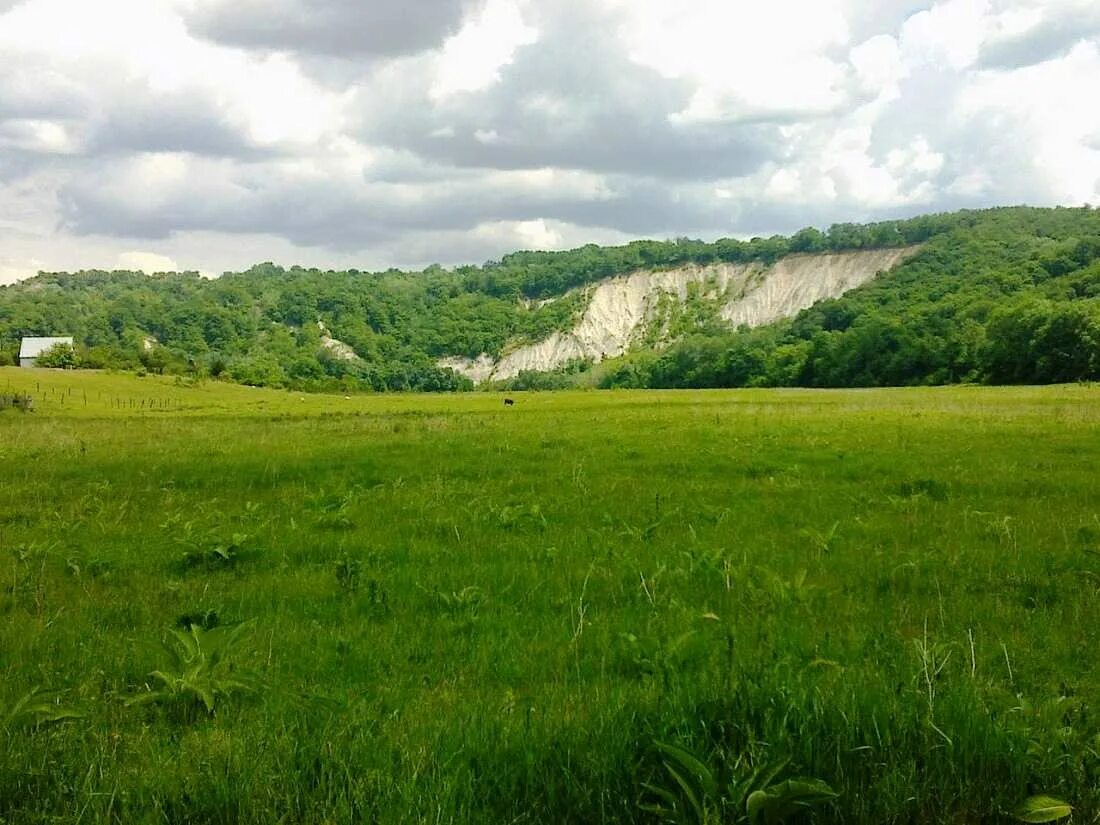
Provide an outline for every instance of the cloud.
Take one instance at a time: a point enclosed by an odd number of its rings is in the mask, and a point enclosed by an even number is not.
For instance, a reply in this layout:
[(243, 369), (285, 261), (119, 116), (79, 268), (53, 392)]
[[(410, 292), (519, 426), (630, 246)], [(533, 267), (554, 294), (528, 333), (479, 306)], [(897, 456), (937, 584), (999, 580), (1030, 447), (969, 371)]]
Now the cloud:
[(850, 220), (873, 220), (964, 206), (1071, 203), (1100, 200), (1100, 110), (1089, 104), (1100, 81), (1100, 20), (1094, 0), (850, 0), (663, 3), (658, 0), (279, 0), (98, 0), (0, 0), (0, 230), (5, 238), (0, 279), (44, 269), (117, 266), (126, 254), (159, 255), (185, 268), (215, 272), (266, 259), (362, 268), (495, 258), (517, 247), (554, 247), (646, 237), (756, 235)]
[(898, 98), (884, 106), (874, 125), (871, 153), (880, 158), (919, 135), (943, 160), (927, 177), (932, 184), (937, 208), (1027, 202), (1039, 204), (1080, 203), (1094, 198), (1094, 182), (1100, 175), (1100, 154), (1089, 143), (1090, 137), (1100, 130), (1100, 111), (1078, 103), (1100, 76), (1100, 47), (1083, 42), (1062, 58), (1012, 70), (988, 71), (963, 76), (945, 67), (936, 70), (926, 67), (902, 80)]
[(212, 90), (196, 85), (157, 91), (141, 79), (118, 76), (114, 66), (91, 59), (61, 70), (55, 63), (52, 67), (41, 55), (32, 55), (16, 66), (0, 66), (0, 149), (18, 150), (29, 154), (97, 156), (122, 152), (187, 151), (202, 154), (246, 156), (273, 151), (272, 143), (261, 141), (262, 134), (246, 113)]
[(249, 134), (249, 124), (235, 111), (219, 104), (215, 98), (199, 90), (185, 90), (171, 95), (156, 95), (142, 87), (126, 95), (119, 95), (118, 102), (89, 120), (86, 151), (90, 155), (142, 152), (161, 152), (184, 151), (202, 155), (247, 157), (262, 154), (268, 150)]
[[(200, 152), (230, 153), (287, 144), (298, 150), (339, 128), (339, 97), (311, 81), (292, 57), (277, 54), (259, 55), (207, 44), (191, 37), (168, 0), (102, 0), (95, 4), (76, 3), (71, 0), (28, 0), (0, 18), (0, 118), (29, 118), (63, 121), (89, 143), (88, 153), (125, 148), (135, 151), (179, 149)], [(117, 26), (116, 19), (127, 19), (127, 26)]]
[(935, 0), (877, 0), (871, 3), (864, 0), (849, 0), (843, 6), (851, 34), (851, 42), (858, 43), (880, 34), (895, 35), (909, 18), (917, 14), (928, 10), (935, 4)]
[(161, 254), (146, 251), (135, 250), (122, 253), (117, 258), (117, 269), (136, 271), (142, 271), (148, 274), (159, 272), (169, 272), (178, 271), (179, 267), (174, 260)]
[(234, 46), (342, 57), (389, 57), (416, 52), (435, 47), (459, 28), (468, 4), (465, 0), (271, 0), (203, 0), (186, 15), (188, 27), (197, 35), (217, 42)]
[(14, 50), (0, 50), (0, 118), (23, 117), (47, 118), (68, 116), (87, 105), (88, 93), (84, 84), (79, 80), (57, 69), (46, 56), (18, 52)]
[(551, 166), (605, 173), (624, 173), (660, 179), (718, 177), (747, 173), (776, 152), (780, 142), (777, 124), (752, 120), (741, 124), (676, 123), (674, 115), (690, 106), (693, 88), (689, 81), (668, 77), (631, 59), (626, 45), (607, 38), (607, 30), (614, 20), (586, 9), (540, 21), (538, 42), (518, 48), (499, 78), (487, 86), (433, 100), (437, 66), (429, 59), (405, 60), (387, 67), (360, 89), (356, 101), (360, 137), (367, 142), (406, 149), (436, 163), (485, 169), (531, 169)]
[(0, 151), (15, 152), (30, 154), (69, 154), (75, 151), (75, 141), (73, 136), (64, 124), (53, 121), (28, 118), (15, 118), (0, 122)]
[(671, 5), (659, 0), (636, 0), (620, 29), (630, 60), (667, 78), (684, 79), (694, 88), (686, 107), (673, 116), (681, 122), (741, 121), (749, 119), (810, 117), (835, 110), (845, 103), (846, 65), (831, 54), (832, 49), (849, 43), (849, 26), (841, 4), (827, 0), (809, 4), (796, 0), (773, 0), (767, 3), (735, 4), (719, 0), (701, 0), (689, 5)]
[(113, 161), (73, 176), (58, 192), (62, 225), (72, 233), (162, 239), (178, 231), (273, 232), (299, 245), (324, 245), (345, 250), (370, 247), (404, 232), (470, 230), (485, 223), (548, 220), (622, 232), (664, 235), (669, 225), (685, 224), (717, 229), (728, 224), (729, 206), (711, 203), (698, 187), (669, 188), (666, 184), (623, 176), (610, 178), (583, 172), (552, 169), (484, 172), (417, 182), (370, 181), (368, 163), (359, 179), (348, 179), (343, 158), (307, 164), (284, 160), (240, 165), (226, 159), (204, 158), (182, 153), (157, 153)]
[(1066, 8), (1036, 7), (1020, 17), (1019, 24), (991, 40), (981, 53), (980, 64), (985, 69), (1016, 69), (1066, 55), (1076, 44), (1100, 37), (1100, 8), (1091, 2), (1082, 4), (1061, 4)]
[[(478, 224), (470, 229), (421, 231), (398, 236), (389, 244), (377, 250), (385, 260), (392, 261), (403, 257), (411, 266), (422, 267), (432, 263), (452, 264), (473, 262), (477, 263), (499, 259), (503, 253), (529, 249), (550, 250), (575, 248), (586, 243), (595, 243), (611, 245), (627, 243), (635, 237), (631, 234), (552, 220), (538, 219), (527, 221), (491, 221)], [(441, 257), (440, 250), (445, 250), (445, 257)]]
[(509, 0), (489, 0), (478, 15), (469, 19), (462, 29), (442, 45), (437, 61), (436, 76), (429, 95), (434, 100), (444, 99), (460, 93), (481, 90), (499, 80), (501, 68), (511, 63), (518, 48), (538, 41), (539, 32), (524, 21), (517, 6)]

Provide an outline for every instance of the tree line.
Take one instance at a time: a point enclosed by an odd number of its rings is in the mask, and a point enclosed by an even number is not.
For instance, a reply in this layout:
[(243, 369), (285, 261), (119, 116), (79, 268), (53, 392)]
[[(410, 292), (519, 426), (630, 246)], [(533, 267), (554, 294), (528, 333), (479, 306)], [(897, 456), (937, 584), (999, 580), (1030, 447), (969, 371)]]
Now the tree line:
[(131, 272), (46, 273), (0, 290), (0, 364), (14, 363), (20, 337), (68, 333), (76, 337), (75, 362), (85, 367), (204, 375), (248, 384), (312, 389), (449, 391), (471, 388), (469, 380), (436, 364), (444, 356), (497, 356), (507, 347), (538, 340), (575, 323), (585, 307), (584, 285), (635, 270), (721, 262), (773, 262), (786, 255), (923, 244), (921, 251), (893, 271), (837, 299), (820, 303), (793, 319), (754, 330), (725, 328), (706, 310), (679, 312), (672, 346), (651, 341), (611, 365), (574, 364), (549, 376), (523, 376), (519, 386), (561, 386), (587, 382), (612, 387), (794, 386), (856, 386), (970, 381), (1029, 382), (1097, 379), (1097, 319), (1100, 213), (1092, 209), (1040, 209), (1016, 207), (921, 216), (905, 220), (804, 229), (792, 235), (750, 239), (639, 241), (616, 247), (587, 246), (564, 252), (518, 252), (480, 266), (433, 267), (417, 272), (326, 271), (264, 264), (209, 280), (194, 272), (146, 274)]

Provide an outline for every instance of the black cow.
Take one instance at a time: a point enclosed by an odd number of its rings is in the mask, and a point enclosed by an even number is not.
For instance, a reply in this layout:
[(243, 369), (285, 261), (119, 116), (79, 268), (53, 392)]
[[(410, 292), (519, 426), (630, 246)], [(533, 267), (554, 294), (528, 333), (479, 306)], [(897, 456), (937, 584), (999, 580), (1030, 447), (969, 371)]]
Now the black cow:
[(504, 398), (504, 405), (507, 406), (514, 406), (515, 402), (512, 398)]

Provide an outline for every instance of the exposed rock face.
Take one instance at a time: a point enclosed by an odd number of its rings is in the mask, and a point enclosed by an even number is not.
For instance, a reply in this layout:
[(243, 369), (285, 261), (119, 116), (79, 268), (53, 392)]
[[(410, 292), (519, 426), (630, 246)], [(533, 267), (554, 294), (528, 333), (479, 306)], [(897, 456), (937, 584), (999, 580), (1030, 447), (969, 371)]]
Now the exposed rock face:
[(355, 361), (359, 358), (352, 347), (343, 342), (325, 335), (321, 339), (321, 346), (339, 360), (350, 361)]
[(459, 356), (449, 357), (441, 359), (437, 362), (438, 366), (451, 369), (469, 378), (475, 383), (480, 383), (490, 378), (496, 365), (492, 358), (483, 353), (476, 359), (471, 359)]
[(319, 318), (317, 323), (321, 336), (321, 344), (322, 348), (331, 354), (334, 358), (345, 361), (358, 361), (359, 357), (352, 347), (345, 343), (332, 337), (324, 323)]
[(899, 248), (810, 255), (789, 255), (769, 267), (761, 263), (694, 265), (663, 271), (639, 271), (603, 281), (590, 288), (588, 307), (575, 327), (567, 332), (555, 332), (543, 341), (513, 349), (494, 362), (486, 353), (475, 359), (456, 357), (442, 359), (438, 365), (451, 368), (478, 383), (488, 380), (510, 378), (525, 370), (548, 371), (577, 358), (601, 359), (621, 355), (634, 345), (654, 319), (658, 303), (664, 295), (684, 302), (690, 289), (699, 289), (706, 298), (721, 303), (720, 315), (734, 326), (759, 326), (795, 314), (822, 299), (836, 297), (867, 282), (912, 255), (918, 247)]
[(720, 314), (734, 326), (760, 326), (785, 317), (791, 317), (821, 300), (836, 297), (871, 280), (881, 272), (887, 271), (915, 253), (918, 246), (901, 248), (847, 252), (819, 255), (794, 255), (785, 257), (750, 281), (742, 297), (726, 304)]

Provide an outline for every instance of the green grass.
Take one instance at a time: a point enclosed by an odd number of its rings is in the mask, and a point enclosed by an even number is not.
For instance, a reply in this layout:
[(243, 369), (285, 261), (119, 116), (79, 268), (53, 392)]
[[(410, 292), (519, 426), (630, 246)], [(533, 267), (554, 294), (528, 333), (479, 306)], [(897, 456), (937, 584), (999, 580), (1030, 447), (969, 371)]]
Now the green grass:
[[(161, 378), (0, 369), (0, 391), (34, 394), (35, 412), (0, 411), (0, 822), (432, 822), (655, 822), (648, 785), (669, 786), (663, 744), (687, 749), (720, 776), (788, 761), (780, 777), (814, 776), (840, 794), (815, 809), (818, 822), (999, 822), (1025, 796), (1047, 793), (1074, 805), (1073, 822), (1090, 822), (1100, 811), (1100, 472), (1100, 387), (519, 394), (507, 410), (496, 396), (306, 396), (210, 383), (192, 387)], [(52, 692), (41, 713), (4, 718), (36, 686)], [(187, 649), (174, 628), (219, 660), (186, 676)], [(731, 821), (736, 808), (715, 797), (707, 821)], [(81, 714), (50, 723), (50, 710)]]

